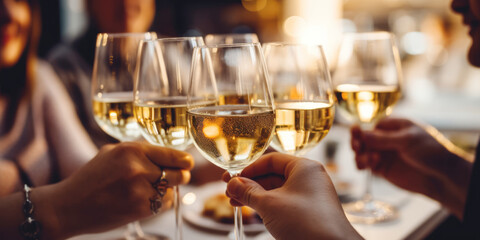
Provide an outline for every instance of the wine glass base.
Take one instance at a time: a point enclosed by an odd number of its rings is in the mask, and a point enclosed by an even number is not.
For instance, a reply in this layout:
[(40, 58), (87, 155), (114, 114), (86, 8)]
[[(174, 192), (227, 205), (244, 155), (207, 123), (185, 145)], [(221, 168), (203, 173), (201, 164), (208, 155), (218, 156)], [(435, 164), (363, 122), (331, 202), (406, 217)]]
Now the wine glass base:
[(348, 219), (352, 223), (373, 224), (375, 223), (389, 221), (397, 218), (398, 214), (396, 208), (391, 205), (384, 202), (378, 201), (364, 201), (360, 200), (354, 202), (343, 204), (343, 208)]

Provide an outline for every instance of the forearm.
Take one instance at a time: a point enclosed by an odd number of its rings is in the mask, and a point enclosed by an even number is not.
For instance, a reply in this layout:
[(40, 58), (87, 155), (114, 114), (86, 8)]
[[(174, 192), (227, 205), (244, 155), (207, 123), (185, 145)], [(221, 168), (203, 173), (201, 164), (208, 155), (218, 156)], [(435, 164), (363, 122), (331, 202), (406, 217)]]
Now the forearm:
[(473, 164), (467, 159), (463, 159), (457, 155), (453, 154), (448, 158), (448, 164), (449, 168), (444, 170), (444, 177), (442, 180), (445, 187), (440, 200), (444, 206), (446, 206), (459, 220), (463, 219), (463, 214), (469, 187), (471, 173)]
[[(30, 195), (30, 200), (32, 201), (34, 208), (33, 218), (41, 224), (40, 239), (62, 239), (68, 237), (60, 232), (59, 222), (54, 207), (56, 204), (54, 200), (50, 197), (53, 196), (54, 186), (50, 185), (33, 189)], [(21, 192), (18, 192), (13, 194), (0, 198), (0, 224), (0, 239), (24, 239), (19, 230), (19, 226), (26, 220), (23, 210), (23, 205), (25, 201), (25, 193)]]

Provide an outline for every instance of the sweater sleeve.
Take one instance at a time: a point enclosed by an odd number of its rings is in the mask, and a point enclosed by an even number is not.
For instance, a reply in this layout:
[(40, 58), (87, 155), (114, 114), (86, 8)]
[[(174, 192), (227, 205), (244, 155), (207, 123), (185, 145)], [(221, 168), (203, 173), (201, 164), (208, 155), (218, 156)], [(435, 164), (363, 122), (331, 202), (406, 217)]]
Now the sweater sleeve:
[(86, 132), (76, 114), (74, 106), (66, 91), (60, 82), (53, 70), (48, 63), (40, 61), (38, 79), (38, 84), (42, 84), (46, 95), (44, 100), (45, 122), (46, 134), (49, 144), (49, 146), (58, 162), (58, 166), (60, 173), (62, 179), (68, 176), (91, 159), (97, 153), (97, 149)]

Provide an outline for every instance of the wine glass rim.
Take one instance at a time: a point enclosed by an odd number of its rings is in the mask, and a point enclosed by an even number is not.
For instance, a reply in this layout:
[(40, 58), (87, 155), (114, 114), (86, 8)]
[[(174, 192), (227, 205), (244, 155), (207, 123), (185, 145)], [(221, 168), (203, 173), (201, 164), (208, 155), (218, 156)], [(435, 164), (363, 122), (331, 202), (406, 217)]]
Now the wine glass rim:
[(345, 38), (352, 38), (358, 40), (380, 40), (391, 39), (394, 37), (393, 33), (386, 31), (373, 31), (369, 32), (363, 32), (349, 33), (345, 33)]
[(145, 41), (150, 41), (167, 42), (172, 42), (188, 40), (197, 40), (201, 39), (203, 40), (202, 36), (189, 36), (187, 37), (167, 37), (154, 39), (144, 40)]
[(303, 46), (314, 47), (318, 47), (323, 49), (323, 45), (322, 44), (310, 43), (304, 43), (286, 42), (268, 42), (261, 45), (266, 46)]
[(241, 43), (223, 44), (208, 44), (201, 46), (196, 46), (195, 48), (205, 49), (216, 48), (231, 48), (250, 47), (261, 47), (260, 43), (256, 43)]
[(209, 36), (221, 36), (219, 37), (228, 36), (238, 36), (253, 35), (257, 36), (257, 34), (252, 32), (253, 33), (224, 33), (226, 34), (222, 33), (210, 33), (206, 35), (206, 37)]
[(136, 37), (139, 37), (147, 35), (153, 36), (157, 34), (154, 32), (144, 32), (126, 33), (108, 33), (104, 32), (106, 33), (99, 33), (98, 36), (102, 36), (106, 35), (107, 37), (120, 38)]

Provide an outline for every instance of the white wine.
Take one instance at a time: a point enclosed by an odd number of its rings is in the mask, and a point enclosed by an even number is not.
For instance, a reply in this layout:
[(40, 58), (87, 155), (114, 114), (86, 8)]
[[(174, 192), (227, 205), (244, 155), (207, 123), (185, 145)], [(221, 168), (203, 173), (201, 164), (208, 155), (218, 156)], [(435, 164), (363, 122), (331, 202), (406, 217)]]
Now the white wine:
[(287, 153), (294, 155), (302, 155), (318, 144), (328, 133), (333, 123), (334, 119), (335, 110), (333, 105), (325, 102), (308, 102), (289, 101), (285, 102), (276, 102), (276, 119), (275, 134), (271, 143), (271, 144), (277, 151)]
[(225, 105), (221, 106), (206, 107), (194, 109), (187, 112), (190, 128), (190, 132), (195, 144), (202, 154), (210, 161), (216, 165), (231, 172), (239, 172), (260, 156), (268, 146), (270, 142), (274, 128), (275, 120), (275, 115), (272, 109), (264, 107), (257, 107), (245, 105)]
[[(190, 145), (192, 141), (189, 135), (188, 130), (186, 111), (187, 111), (187, 101), (186, 97), (170, 97), (166, 98), (162, 98), (146, 101), (140, 104), (135, 104), (134, 109), (135, 116), (142, 132), (142, 134), (150, 143), (180, 150), (185, 150)], [(198, 105), (201, 106), (215, 105), (214, 100), (209, 102), (199, 102)]]
[(390, 114), (393, 107), (399, 99), (401, 95), (399, 88), (397, 86), (379, 85), (365, 85), (343, 84), (336, 87), (335, 94), (341, 112), (350, 117), (355, 121), (359, 123), (374, 123), (376, 122), (385, 116)]
[(133, 105), (132, 101), (133, 97), (131, 92), (123, 92), (119, 93), (104, 93), (101, 98), (93, 98), (93, 112), (95, 120), (104, 131), (111, 136), (121, 141), (133, 141), (138, 139), (141, 134), (136, 120), (133, 113)]
[(243, 104), (247, 104), (249, 103), (251, 98), (256, 97), (254, 94), (249, 95), (243, 94), (245, 95), (238, 95), (234, 93), (230, 94), (222, 94), (218, 95), (219, 106), (220, 105), (232, 105)]

